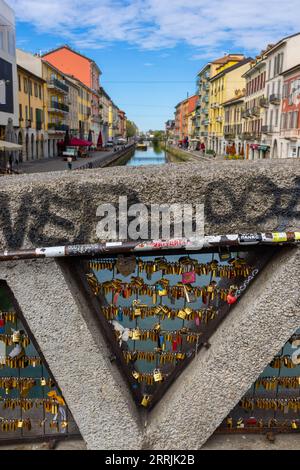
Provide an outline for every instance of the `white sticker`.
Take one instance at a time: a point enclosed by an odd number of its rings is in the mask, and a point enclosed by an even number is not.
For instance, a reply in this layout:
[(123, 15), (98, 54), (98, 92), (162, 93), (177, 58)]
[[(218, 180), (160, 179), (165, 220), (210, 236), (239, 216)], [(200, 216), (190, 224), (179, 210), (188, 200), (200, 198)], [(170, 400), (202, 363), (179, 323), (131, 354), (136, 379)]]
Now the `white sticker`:
[(65, 247), (63, 246), (59, 247), (55, 247), (43, 248), (37, 248), (36, 250), (36, 254), (39, 255), (43, 255), (46, 257), (61, 257), (65, 256)]
[(107, 247), (122, 246), (122, 242), (107, 242), (106, 244), (106, 248)]

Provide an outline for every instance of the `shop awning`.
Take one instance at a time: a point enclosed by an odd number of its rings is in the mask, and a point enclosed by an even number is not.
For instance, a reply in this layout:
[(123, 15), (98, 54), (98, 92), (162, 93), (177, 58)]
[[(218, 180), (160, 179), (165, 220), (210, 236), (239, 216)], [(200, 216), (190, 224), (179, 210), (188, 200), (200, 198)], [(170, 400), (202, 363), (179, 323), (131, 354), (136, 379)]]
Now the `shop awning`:
[(262, 151), (266, 151), (270, 150), (270, 146), (268, 145), (259, 145), (258, 149)]
[(10, 142), (6, 141), (0, 140), (0, 151), (11, 151), (22, 150), (22, 146), (15, 143)]
[[(93, 145), (93, 143), (89, 141), (84, 140), (73, 137), (70, 141), (68, 145), (69, 146), (80, 147), (84, 147)], [(60, 141), (59, 144), (60, 145), (64, 145), (64, 141)]]

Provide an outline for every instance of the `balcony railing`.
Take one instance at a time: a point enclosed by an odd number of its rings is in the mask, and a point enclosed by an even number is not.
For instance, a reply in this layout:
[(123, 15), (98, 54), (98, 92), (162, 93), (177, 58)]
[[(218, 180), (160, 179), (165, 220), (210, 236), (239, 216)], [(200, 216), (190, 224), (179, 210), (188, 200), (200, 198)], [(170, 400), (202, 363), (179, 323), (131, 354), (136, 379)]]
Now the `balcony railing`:
[(52, 123), (48, 123), (48, 130), (63, 131), (67, 131), (69, 128), (69, 126), (65, 124)]
[(251, 114), (250, 109), (247, 109), (241, 112), (243, 113), (241, 114), (242, 118), (243, 119), (247, 119), (251, 117)]
[(48, 109), (51, 110), (66, 112), (69, 112), (69, 106), (63, 103), (55, 101), (51, 101), (48, 106)]
[(300, 129), (294, 128), (296, 129), (289, 129), (281, 130), (281, 136), (286, 139), (289, 140), (296, 140), (300, 138)]
[(208, 115), (209, 114), (209, 110), (207, 106), (205, 109), (204, 107), (201, 111), (203, 114)]
[(260, 108), (258, 106), (254, 106), (251, 110), (251, 115), (254, 116), (259, 116), (260, 114)]
[(252, 133), (248, 132), (244, 132), (243, 134), (242, 132), (242, 139), (245, 140), (250, 140), (254, 138)]
[(207, 126), (210, 124), (210, 120), (208, 119), (204, 119), (206, 120), (202, 120), (201, 123), (202, 125)]
[(55, 88), (64, 93), (68, 93), (69, 92), (69, 88), (66, 84), (61, 81), (57, 79), (52, 79), (48, 81), (48, 87), (51, 88)]
[(269, 107), (269, 103), (267, 99), (268, 98), (262, 97), (264, 98), (260, 98), (259, 103), (259, 104), (261, 107), (265, 107), (265, 108)]
[(280, 104), (281, 99), (279, 94), (271, 94), (269, 100), (271, 104), (278, 105)]
[(264, 134), (272, 134), (273, 132), (273, 126), (267, 125), (263, 125), (261, 128), (261, 132)]

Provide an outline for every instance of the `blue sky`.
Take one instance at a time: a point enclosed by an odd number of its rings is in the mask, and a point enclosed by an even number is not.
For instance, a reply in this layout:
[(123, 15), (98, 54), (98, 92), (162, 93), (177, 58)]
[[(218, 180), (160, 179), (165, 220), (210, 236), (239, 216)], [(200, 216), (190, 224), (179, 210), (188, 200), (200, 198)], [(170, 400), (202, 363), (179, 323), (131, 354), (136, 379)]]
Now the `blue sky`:
[(239, 0), (84, 0), (5, 0), (15, 9), (17, 22), (17, 47), (34, 52), (45, 51), (66, 43), (94, 59), (102, 71), (101, 83), (118, 106), (126, 111), (128, 118), (134, 120), (141, 130), (156, 129), (163, 128), (166, 120), (173, 117), (175, 103), (195, 92), (196, 73), (205, 62), (229, 52), (240, 52), (253, 56), (269, 43), (274, 43), (282, 37), (297, 32), (300, 28), (300, 17), (299, 0), (254, 0), (250, 1)]

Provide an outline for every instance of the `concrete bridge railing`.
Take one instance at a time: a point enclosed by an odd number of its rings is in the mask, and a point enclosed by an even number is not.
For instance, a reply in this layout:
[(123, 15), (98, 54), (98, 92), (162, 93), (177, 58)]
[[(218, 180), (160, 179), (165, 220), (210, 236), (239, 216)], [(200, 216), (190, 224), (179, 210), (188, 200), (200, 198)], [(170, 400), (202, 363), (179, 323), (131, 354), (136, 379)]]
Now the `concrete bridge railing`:
[[(9, 285), (62, 391), (89, 449), (196, 449), (202, 446), (281, 347), (300, 325), (300, 254), (298, 248), (282, 248), (265, 270), (261, 272), (238, 304), (212, 337), (210, 349), (201, 351), (147, 417), (136, 408), (116, 364), (110, 361), (110, 351), (95, 320), (95, 315), (67, 261), (45, 260), (0, 262), (0, 279)], [(166, 165), (155, 167), (133, 168), (119, 167), (97, 170), (2, 177), (0, 189), (0, 250), (75, 243), (97, 243), (96, 228), (98, 220), (96, 214), (98, 205), (107, 202), (117, 204), (119, 196), (128, 196), (128, 203), (203, 203), (205, 211), (205, 233), (209, 235), (259, 231), (271, 231), (275, 229), (296, 230), (300, 228), (300, 164), (297, 160), (280, 161)]]

